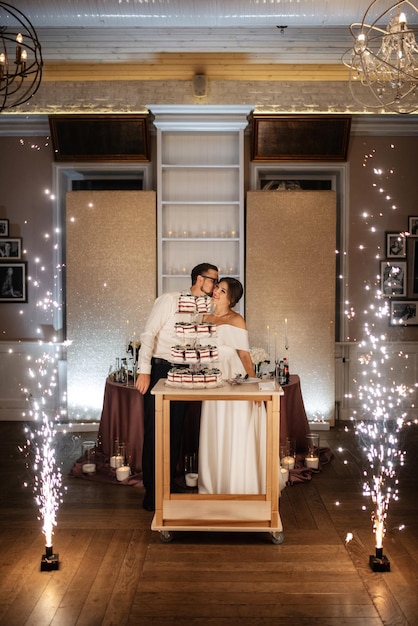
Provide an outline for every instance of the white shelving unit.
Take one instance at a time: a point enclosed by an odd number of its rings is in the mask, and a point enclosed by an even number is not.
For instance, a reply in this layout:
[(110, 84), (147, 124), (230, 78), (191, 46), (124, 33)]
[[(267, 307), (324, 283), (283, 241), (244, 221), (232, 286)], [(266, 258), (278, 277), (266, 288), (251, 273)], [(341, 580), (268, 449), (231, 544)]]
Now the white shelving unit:
[(220, 275), (232, 275), (244, 281), (244, 190), (243, 175), (244, 133), (252, 107), (246, 106), (171, 106), (147, 105), (155, 117), (154, 124), (157, 130), (157, 241), (158, 293), (187, 289), (190, 285), (190, 271), (196, 264), (207, 261), (219, 266)]

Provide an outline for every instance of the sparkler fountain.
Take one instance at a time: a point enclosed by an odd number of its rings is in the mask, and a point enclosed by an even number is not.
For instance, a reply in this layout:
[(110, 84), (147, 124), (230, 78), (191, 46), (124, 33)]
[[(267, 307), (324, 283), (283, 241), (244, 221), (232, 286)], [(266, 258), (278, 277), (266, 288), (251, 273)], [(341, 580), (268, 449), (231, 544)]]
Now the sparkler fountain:
[(56, 462), (54, 446), (55, 433), (54, 422), (48, 417), (47, 404), (47, 398), (52, 395), (56, 382), (56, 355), (45, 354), (37, 360), (38, 372), (30, 371), (30, 375), (36, 382), (36, 393), (40, 395), (40, 400), (34, 399), (28, 389), (23, 390), (30, 405), (30, 415), (38, 426), (36, 430), (25, 428), (28, 436), (26, 447), (29, 449), (34, 448), (35, 456), (33, 467), (34, 471), (34, 486), (35, 498), (43, 523), (42, 530), (45, 537), (45, 553), (41, 559), (41, 571), (59, 570), (59, 555), (54, 553), (52, 540), (54, 529), (56, 525), (56, 514), (62, 498), (61, 486), (62, 482), (61, 472)]
[[(58, 385), (58, 362), (63, 359), (63, 351), (70, 342), (58, 343), (58, 337), (54, 337), (47, 345), (40, 341), (38, 345), (45, 346), (42, 356), (35, 360), (36, 367), (30, 367), (28, 373), (31, 380), (29, 387), (22, 390), (29, 404), (29, 414), (32, 424), (24, 429), (27, 437), (26, 445), (22, 450), (28, 455), (34, 453), (33, 468), (34, 475), (33, 484), (35, 499), (39, 512), (39, 519), (43, 521), (42, 529), (45, 539), (45, 554), (42, 555), (40, 569), (44, 571), (59, 570), (59, 555), (54, 553), (52, 540), (59, 506), (62, 501), (62, 474), (55, 457), (55, 437), (56, 433), (54, 425), (61, 417), (62, 410), (55, 416), (54, 402)], [(55, 311), (60, 309), (62, 305), (54, 299), (51, 289), (47, 288), (44, 296), (37, 299), (37, 307), (48, 317), (54, 318)], [(42, 286), (37, 271), (43, 271), (38, 258), (34, 258), (35, 276), (30, 278), (34, 289), (40, 291)], [(54, 276), (55, 290), (59, 282), (62, 266), (57, 264)], [(55, 252), (58, 244), (54, 243)], [(47, 241), (50, 235), (45, 235)]]
[[(359, 397), (363, 404), (363, 409), (370, 419), (356, 423), (356, 432), (367, 455), (368, 469), (364, 471), (365, 480), (363, 487), (363, 494), (371, 498), (374, 508), (372, 515), (373, 525), (376, 541), (376, 554), (369, 557), (369, 564), (373, 571), (390, 571), (390, 562), (383, 553), (383, 540), (388, 509), (391, 499), (396, 499), (398, 494), (396, 471), (398, 466), (403, 464), (404, 455), (399, 446), (399, 433), (403, 425), (405, 416), (402, 412), (402, 402), (407, 394), (407, 389), (395, 383), (381, 380), (380, 366), (387, 363), (390, 358), (384, 346), (380, 346), (379, 339), (370, 333), (368, 339), (369, 344), (368, 351), (361, 359), (364, 381), (359, 387)], [(384, 313), (384, 307), (379, 310), (379, 315)], [(360, 344), (367, 348), (367, 341)], [(397, 371), (402, 370), (397, 363)], [(398, 360), (403, 355), (397, 355)]]
[[(373, 298), (364, 313), (366, 320), (364, 330), (365, 339), (358, 343), (361, 349), (359, 375), (354, 381), (358, 390), (358, 398), (361, 403), (360, 415), (355, 411), (352, 417), (361, 446), (366, 455), (368, 464), (364, 472), (363, 495), (370, 497), (374, 507), (372, 515), (373, 529), (375, 536), (375, 555), (370, 555), (369, 564), (372, 570), (382, 572), (390, 571), (390, 562), (383, 553), (383, 540), (385, 535), (388, 510), (392, 499), (396, 500), (398, 496), (398, 484), (397, 471), (404, 462), (405, 453), (400, 448), (400, 431), (407, 422), (406, 401), (408, 397), (416, 392), (416, 384), (408, 387), (406, 383), (410, 377), (408, 355), (391, 344), (385, 332), (378, 330), (386, 325), (390, 314), (389, 307), (390, 300), (382, 292), (380, 275), (373, 284), (367, 284), (366, 289)], [(397, 209), (388, 194), (385, 199), (391, 203), (391, 210)], [(385, 193), (381, 186), (373, 184), (380, 194)], [(374, 168), (374, 174), (380, 177), (383, 171)], [(374, 218), (371, 214), (364, 215), (368, 223)], [(371, 228), (372, 234), (379, 231), (374, 224)], [(375, 259), (381, 258), (379, 245)], [(379, 219), (384, 216), (384, 212), (379, 212)], [(406, 231), (399, 236), (409, 236)]]

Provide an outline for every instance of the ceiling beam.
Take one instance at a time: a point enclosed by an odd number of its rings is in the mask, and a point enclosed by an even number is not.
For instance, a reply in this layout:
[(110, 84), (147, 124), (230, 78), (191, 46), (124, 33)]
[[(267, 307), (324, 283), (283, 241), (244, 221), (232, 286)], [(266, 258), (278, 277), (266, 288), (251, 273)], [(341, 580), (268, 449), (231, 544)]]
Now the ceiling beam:
[(167, 80), (191, 80), (195, 74), (204, 74), (209, 80), (274, 81), (349, 81), (348, 71), (343, 65), (327, 64), (298, 64), (274, 63), (258, 55), (250, 60), (246, 54), (233, 53), (225, 54), (189, 54), (185, 53), (175, 54), (159, 53), (152, 60), (148, 59), (135, 63), (76, 63), (72, 62), (58, 63), (45, 63), (43, 76), (43, 80), (56, 82), (63, 81), (79, 81), (152, 80), (156, 81)]

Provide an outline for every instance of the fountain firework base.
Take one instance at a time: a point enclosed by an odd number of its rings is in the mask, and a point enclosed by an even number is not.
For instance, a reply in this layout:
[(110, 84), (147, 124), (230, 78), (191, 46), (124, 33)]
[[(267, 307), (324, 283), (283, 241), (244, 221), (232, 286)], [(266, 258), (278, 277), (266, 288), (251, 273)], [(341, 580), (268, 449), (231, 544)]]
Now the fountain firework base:
[(370, 555), (369, 560), (369, 564), (372, 571), (377, 572), (386, 572), (390, 571), (390, 562), (385, 555), (383, 555), (383, 548), (376, 548), (376, 555)]
[(46, 545), (46, 553), (42, 556), (40, 570), (43, 571), (51, 571), (59, 569), (59, 555), (53, 553), (53, 548)]

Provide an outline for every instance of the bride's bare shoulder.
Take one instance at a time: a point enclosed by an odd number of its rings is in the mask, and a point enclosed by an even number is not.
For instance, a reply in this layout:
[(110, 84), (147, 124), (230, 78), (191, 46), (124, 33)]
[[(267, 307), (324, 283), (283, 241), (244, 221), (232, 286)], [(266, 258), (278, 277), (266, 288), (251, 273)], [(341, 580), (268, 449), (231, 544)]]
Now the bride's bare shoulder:
[(231, 322), (235, 327), (246, 329), (246, 324), (245, 320), (242, 315), (236, 312), (234, 312)]

